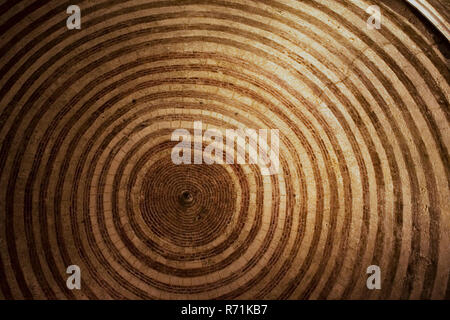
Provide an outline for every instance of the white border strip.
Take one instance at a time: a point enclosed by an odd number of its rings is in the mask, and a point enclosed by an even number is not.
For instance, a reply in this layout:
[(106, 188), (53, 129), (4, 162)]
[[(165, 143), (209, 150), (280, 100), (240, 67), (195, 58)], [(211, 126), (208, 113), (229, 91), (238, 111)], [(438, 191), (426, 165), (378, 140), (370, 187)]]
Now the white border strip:
[(438, 13), (434, 7), (425, 0), (407, 0), (407, 1), (424, 15), (445, 37), (450, 41), (450, 25), (448, 21), (442, 16)]

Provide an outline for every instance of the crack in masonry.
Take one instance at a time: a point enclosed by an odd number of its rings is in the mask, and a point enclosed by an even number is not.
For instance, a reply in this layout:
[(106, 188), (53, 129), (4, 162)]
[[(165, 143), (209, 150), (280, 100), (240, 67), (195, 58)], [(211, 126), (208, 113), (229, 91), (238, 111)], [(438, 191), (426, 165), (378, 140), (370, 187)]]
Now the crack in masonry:
[(318, 96), (319, 104), (320, 104), (325, 101), (323, 101), (322, 97), (326, 90), (330, 88), (332, 86), (334, 86), (345, 81), (350, 77), (352, 69), (353, 71), (355, 62), (371, 48), (369, 45), (362, 50), (351, 60), (346, 69), (343, 73), (343, 77), (337, 81), (333, 82), (331, 82), (325, 86), (320, 95)]

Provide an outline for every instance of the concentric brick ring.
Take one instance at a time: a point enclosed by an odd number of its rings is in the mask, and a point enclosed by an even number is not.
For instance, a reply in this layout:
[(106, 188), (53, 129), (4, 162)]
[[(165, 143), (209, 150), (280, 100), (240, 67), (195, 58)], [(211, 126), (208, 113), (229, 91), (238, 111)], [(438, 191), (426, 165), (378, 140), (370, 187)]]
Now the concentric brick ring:
[[(36, 298), (249, 299), (450, 298), (449, 105), (448, 41), (438, 37), (406, 4), (377, 1), (220, 1), (78, 1), (82, 14), (81, 30), (66, 30), (66, 2), (25, 0), (1, 4), (1, 51), (0, 128), (0, 295), (6, 299)], [(171, 133), (179, 127), (193, 132), (193, 122), (201, 121), (205, 129), (278, 129), (280, 134), (279, 173), (265, 177), (255, 164), (173, 164)], [(82, 290), (68, 290), (66, 268), (74, 263), (82, 269)], [(382, 270), (382, 290), (368, 290), (366, 268), (375, 263)], [(382, 29), (367, 29), (367, 7), (376, 3), (382, 11)]]
[(142, 187), (140, 208), (144, 219), (154, 234), (163, 236), (171, 235), (167, 240), (176, 242), (181, 246), (191, 247), (212, 241), (212, 238), (222, 233), (225, 226), (229, 224), (234, 211), (233, 190), (231, 185), (225, 184), (231, 180), (222, 166), (216, 165), (204, 167), (200, 165), (191, 165), (181, 166), (173, 164), (170, 157), (158, 164), (156, 168), (151, 168), (144, 180), (144, 186)]

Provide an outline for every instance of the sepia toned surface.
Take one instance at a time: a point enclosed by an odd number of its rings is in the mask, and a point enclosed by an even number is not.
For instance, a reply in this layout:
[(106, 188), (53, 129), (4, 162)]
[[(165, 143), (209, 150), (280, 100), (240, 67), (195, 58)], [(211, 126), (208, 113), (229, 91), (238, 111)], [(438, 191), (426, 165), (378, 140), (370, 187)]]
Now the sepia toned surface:
[(429, 22), (433, 24), (436, 29), (440, 31), (445, 38), (450, 39), (450, 21), (449, 14), (450, 0), (407, 0), (409, 4), (415, 7), (417, 11), (421, 13)]
[[(449, 98), (448, 41), (404, 1), (191, 0), (187, 1), (74, 1), (81, 9), (81, 30), (67, 30), (67, 1), (0, 1), (0, 298), (10, 299), (450, 299)], [(204, 128), (278, 129), (280, 133), (280, 173), (263, 177), (256, 165), (173, 165), (171, 133), (178, 128), (193, 129), (193, 121), (202, 121)], [(382, 29), (368, 29), (366, 9), (376, 3), (382, 12)], [(371, 265), (381, 266), (381, 290), (368, 290), (366, 269)], [(81, 267), (82, 290), (67, 290), (68, 265)]]

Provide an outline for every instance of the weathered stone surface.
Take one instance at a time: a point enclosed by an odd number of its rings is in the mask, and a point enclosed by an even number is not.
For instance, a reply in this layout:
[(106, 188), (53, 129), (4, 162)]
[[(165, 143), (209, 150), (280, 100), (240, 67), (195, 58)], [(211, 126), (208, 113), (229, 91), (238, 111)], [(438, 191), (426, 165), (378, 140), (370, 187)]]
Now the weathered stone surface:
[[(218, 299), (408, 299), (417, 298), (450, 299), (450, 158), (448, 42), (403, 1), (194, 0), (190, 1), (77, 1), (81, 9), (81, 29), (67, 30), (66, 0), (0, 2), (0, 297), (6, 299), (40, 298), (77, 299), (117, 298)], [(172, 132), (179, 127), (191, 129), (194, 121), (223, 130), (243, 127), (280, 130), (280, 174), (263, 177), (256, 165), (175, 165), (171, 162)], [(74, 263), (82, 269), (82, 290), (66, 289), (66, 267)], [(381, 266), (382, 290), (368, 290), (366, 268), (371, 265)], [(366, 7), (375, 4), (381, 8), (381, 29), (368, 30)]]

